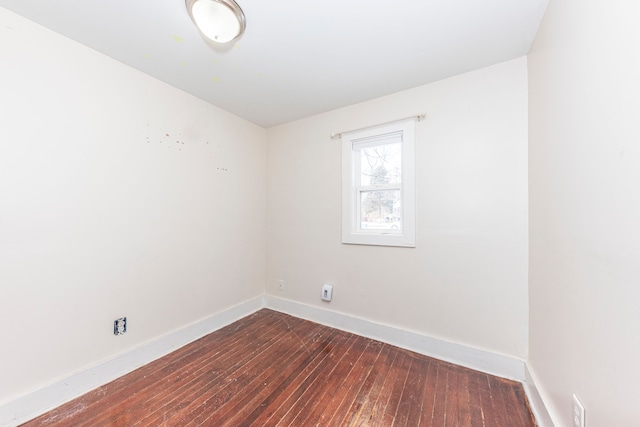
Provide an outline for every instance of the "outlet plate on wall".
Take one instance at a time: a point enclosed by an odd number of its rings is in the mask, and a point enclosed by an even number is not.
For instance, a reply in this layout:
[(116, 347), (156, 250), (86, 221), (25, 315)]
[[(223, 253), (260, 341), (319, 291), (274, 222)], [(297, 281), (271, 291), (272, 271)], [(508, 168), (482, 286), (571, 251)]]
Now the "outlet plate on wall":
[(123, 335), (126, 331), (127, 321), (126, 317), (121, 317), (123, 318), (116, 319), (114, 322), (114, 335)]
[(321, 299), (325, 301), (331, 301), (332, 299), (332, 294), (333, 286), (330, 284), (323, 284), (322, 288), (322, 292)]

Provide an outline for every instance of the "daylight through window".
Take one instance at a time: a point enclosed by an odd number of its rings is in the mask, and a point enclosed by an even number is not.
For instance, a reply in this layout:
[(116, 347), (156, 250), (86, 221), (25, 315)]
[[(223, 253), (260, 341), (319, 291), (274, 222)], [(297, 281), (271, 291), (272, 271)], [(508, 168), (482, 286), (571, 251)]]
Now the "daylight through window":
[(342, 135), (343, 153), (343, 243), (395, 246), (415, 246), (414, 138), (414, 120), (406, 120), (389, 125), (352, 132)]

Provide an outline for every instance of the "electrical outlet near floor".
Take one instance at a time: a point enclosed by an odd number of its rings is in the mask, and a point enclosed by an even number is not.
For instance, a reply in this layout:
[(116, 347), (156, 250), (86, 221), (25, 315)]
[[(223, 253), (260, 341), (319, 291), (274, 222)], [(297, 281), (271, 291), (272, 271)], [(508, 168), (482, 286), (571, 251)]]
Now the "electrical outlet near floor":
[(116, 319), (114, 322), (114, 335), (121, 335), (125, 333), (127, 325), (127, 321), (126, 317), (121, 317), (123, 318)]
[(585, 427), (585, 409), (584, 407), (576, 395), (574, 393), (573, 398), (573, 427)]
[(332, 300), (332, 296), (333, 286), (330, 284), (323, 284), (322, 289), (321, 299), (329, 302)]
[(278, 289), (280, 292), (284, 292), (285, 290), (285, 285), (284, 280), (279, 279), (278, 281), (277, 279)]

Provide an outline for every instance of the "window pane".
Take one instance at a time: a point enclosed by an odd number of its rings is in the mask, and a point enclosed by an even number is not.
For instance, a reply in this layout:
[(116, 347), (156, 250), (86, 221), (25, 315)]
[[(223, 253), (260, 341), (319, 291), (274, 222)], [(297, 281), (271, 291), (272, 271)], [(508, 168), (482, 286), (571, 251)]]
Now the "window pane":
[(401, 217), (401, 213), (400, 190), (381, 190), (379, 191), (364, 191), (360, 193), (360, 229), (365, 230), (402, 230)]
[(401, 181), (401, 143), (387, 144), (367, 147), (360, 150), (361, 170), (360, 184), (363, 186), (400, 183)]

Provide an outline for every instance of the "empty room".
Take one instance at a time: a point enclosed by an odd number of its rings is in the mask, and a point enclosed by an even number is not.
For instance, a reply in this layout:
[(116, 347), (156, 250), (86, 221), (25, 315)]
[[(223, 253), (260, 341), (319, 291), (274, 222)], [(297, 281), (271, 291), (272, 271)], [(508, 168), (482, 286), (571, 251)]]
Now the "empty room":
[(423, 0), (324, 2), (234, 0), (88, 1), (0, 0), (0, 365), (0, 426), (467, 426), (616, 427), (640, 425), (637, 385), (640, 381), (640, 107), (640, 5), (628, 0)]

